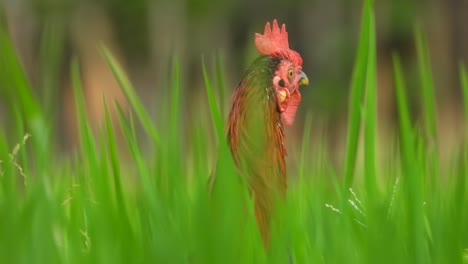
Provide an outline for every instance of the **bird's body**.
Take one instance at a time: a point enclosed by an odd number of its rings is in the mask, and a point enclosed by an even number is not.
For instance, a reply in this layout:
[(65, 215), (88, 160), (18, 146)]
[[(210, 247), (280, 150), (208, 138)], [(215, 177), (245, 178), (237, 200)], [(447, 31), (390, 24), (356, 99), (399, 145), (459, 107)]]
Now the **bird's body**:
[(291, 125), (301, 98), (299, 92), (299, 85), (308, 83), (307, 77), (302, 71), (302, 59), (298, 53), (289, 49), (286, 29), (284, 24), (281, 31), (275, 19), (271, 30), (268, 22), (266, 26), (264, 35), (256, 34), (255, 43), (257, 48), (262, 55), (252, 63), (239, 83), (233, 95), (232, 104), (226, 127), (226, 134), (233, 158), (241, 175), (245, 180), (254, 199), (255, 215), (265, 247), (268, 249), (271, 220), (275, 204), (275, 199), (285, 196), (287, 186), (285, 157), (286, 151), (284, 140), (284, 124)]

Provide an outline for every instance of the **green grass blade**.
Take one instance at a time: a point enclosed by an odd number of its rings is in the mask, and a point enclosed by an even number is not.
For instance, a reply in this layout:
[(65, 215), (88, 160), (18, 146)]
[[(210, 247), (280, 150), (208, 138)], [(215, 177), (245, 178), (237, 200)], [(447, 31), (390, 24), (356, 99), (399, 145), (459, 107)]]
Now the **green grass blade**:
[(395, 82), (400, 130), (401, 157), (403, 164), (403, 174), (402, 178), (404, 190), (407, 201), (407, 225), (410, 241), (410, 257), (414, 262), (421, 263), (428, 263), (429, 257), (425, 232), (425, 217), (423, 207), (423, 183), (422, 178), (423, 174), (419, 167), (419, 162), (415, 148), (416, 144), (414, 131), (411, 126), (410, 114), (405, 89), (406, 91), (400, 60), (397, 56), (393, 57), (394, 66)]
[(38, 171), (43, 172), (47, 167), (47, 158), (51, 150), (50, 133), (50, 124), (47, 124), (44, 118), (43, 111), (33, 93), (29, 82), (13, 46), (13, 45), (3, 27), (0, 27), (0, 45), (1, 49), (0, 56), (0, 93), (6, 97), (5, 104), (10, 107), (9, 111), (13, 114), (16, 110), (14, 108), (18, 107), (22, 115), (22, 119), (16, 120), (14, 122), (24, 122), (27, 126), (26, 131), (32, 135), (31, 141), (34, 147), (37, 160), (36, 164)]
[(361, 23), (361, 31), (359, 39), (358, 50), (353, 72), (352, 80), (351, 83), (348, 110), (349, 108), (347, 135), (344, 166), (344, 189), (347, 190), (353, 183), (356, 161), (359, 135), (361, 123), (361, 109), (363, 102), (365, 87), (369, 45), (369, 19), (368, 4), (367, 0), (363, 8), (363, 13)]
[(170, 131), (171, 141), (170, 145), (176, 146), (179, 138), (179, 122), (181, 106), (180, 102), (181, 100), (180, 94), (181, 90), (180, 77), (180, 67), (177, 56), (172, 59), (172, 75), (171, 82), (172, 80), (171, 90), (171, 94), (170, 117)]
[(7, 138), (3, 131), (0, 131), (0, 180), (2, 189), (1, 193), (1, 197), (3, 201), (11, 202), (16, 206), (16, 190), (17, 192), (15, 174), (13, 173), (14, 169), (13, 165), (10, 160), (11, 147), (6, 139)]
[[(225, 72), (223, 66), (224, 65), (223, 60), (224, 62), (223, 57), (220, 51), (217, 51), (215, 57), (216, 82), (218, 93), (219, 102), (220, 106), (225, 106), (227, 105), (225, 100), (226, 98), (226, 90), (225, 83), (224, 83), (226, 79), (224, 73)], [(221, 115), (221, 116), (225, 116), (224, 107), (221, 107), (220, 111)]]
[(171, 94), (170, 101), (171, 99), (170, 110), (170, 127), (168, 135), (168, 144), (164, 147), (166, 150), (166, 157), (163, 166), (167, 166), (166, 171), (162, 173), (161, 178), (163, 189), (166, 193), (170, 193), (171, 198), (177, 198), (173, 192), (176, 188), (176, 186), (184, 181), (182, 170), (180, 155), (182, 148), (180, 138), (183, 136), (181, 132), (186, 130), (179, 127), (182, 125), (180, 113), (182, 109), (181, 99), (180, 66), (179, 61), (177, 57), (173, 57), (172, 63), (171, 84)]
[(369, 30), (367, 64), (365, 85), (366, 89), (366, 103), (364, 109), (364, 124), (365, 136), (364, 140), (365, 146), (364, 152), (365, 162), (365, 185), (369, 201), (374, 201), (376, 198), (376, 190), (377, 186), (376, 181), (376, 177), (377, 173), (376, 168), (376, 150), (377, 106), (377, 90), (376, 75), (377, 77), (376, 68), (376, 47), (375, 24), (374, 13), (373, 15), (372, 7), (368, 5), (366, 11), (368, 19), (367, 23)]
[(207, 72), (206, 65), (203, 59), (202, 60), (202, 70), (205, 83), (205, 86), (209, 104), (211, 116), (212, 118), (213, 124), (218, 141), (219, 142), (224, 141), (223, 123), (221, 114), (218, 106), (216, 100), (211, 82)]
[(427, 46), (426, 41), (422, 32), (420, 28), (417, 28), (415, 34), (417, 54), (418, 59), (419, 71), (419, 76), (422, 88), (422, 93), (424, 109), (423, 108), (426, 130), (429, 135), (430, 140), (434, 142), (437, 138), (436, 127), (436, 109), (435, 104), (434, 86), (432, 77), (432, 73), (430, 64), (429, 53)]
[[(468, 212), (463, 208), (467, 208), (468, 202), (468, 185), (467, 175), (468, 171), (468, 144), (465, 142), (463, 157), (462, 162), (463, 162), (462, 166), (463, 170), (459, 170), (457, 174), (456, 184), (455, 191), (455, 202), (458, 206), (456, 208), (455, 218), (458, 224), (456, 231), (463, 235), (458, 237), (465, 237), (468, 232)], [(461, 64), (460, 67), (460, 80), (462, 88), (464, 100), (465, 118), (465, 141), (468, 135), (468, 73), (465, 65)], [(463, 239), (459, 238), (460, 242), (458, 243), (463, 244)], [(466, 250), (466, 257), (468, 260), (468, 250), (464, 249)], [(464, 240), (466, 248), (466, 239), (465, 242)]]
[[(26, 117), (32, 117), (40, 114), (41, 110), (39, 104), (31, 91), (29, 82), (23, 70), (9, 38), (4, 30), (0, 26), (0, 47), (2, 47), (2, 51), (0, 54), (0, 61), (4, 63), (0, 69), (1, 80), (5, 82), (0, 88), (4, 89), (3, 92), (8, 95), (8, 97), (13, 99), (18, 98), (16, 102), (21, 105)], [(16, 89), (12, 89), (13, 86)]]
[(420, 28), (415, 29), (416, 46), (417, 52), (419, 73), (419, 77), (422, 89), (421, 90), (423, 109), (423, 115), (426, 135), (427, 139), (425, 143), (427, 144), (426, 149), (426, 164), (425, 168), (424, 179), (430, 184), (430, 188), (435, 188), (440, 184), (439, 173), (439, 159), (437, 131), (436, 123), (437, 123), (435, 94), (429, 55), (429, 51), (427, 46), (427, 42)]
[(152, 197), (156, 189), (154, 183), (151, 179), (150, 174), (150, 170), (146, 164), (140, 149), (136, 137), (136, 135), (133, 131), (131, 126), (127, 120), (126, 116), (123, 110), (116, 101), (116, 106), (118, 110), (119, 115), (119, 123), (130, 150), (132, 156), (136, 164), (138, 170), (138, 174), (141, 179), (142, 183), (141, 184), (143, 188), (144, 193), (150, 197)]
[[(22, 122), (16, 122), (17, 127), (15, 131), (18, 131), (17, 138), (16, 136), (17, 145), (20, 149), (20, 153), (17, 153), (14, 158), (17, 168), (21, 177), (20, 181), (27, 191), (29, 187), (30, 177), (33, 170), (31, 170), (29, 160), (28, 154), (26, 150), (28, 146), (25, 146), (27, 140), (29, 140), (30, 134), (25, 131), (25, 124)], [(21, 111), (15, 106), (15, 112), (16, 120), (22, 120)]]
[(61, 64), (64, 58), (64, 51), (65, 45), (63, 45), (66, 35), (66, 26), (61, 16), (51, 15), (53, 16), (46, 16), (45, 19), (41, 36), (40, 49), (40, 66), (41, 72), (40, 77), (41, 99), (41, 103), (44, 109), (44, 112), (48, 119), (50, 125), (55, 126), (60, 117), (58, 114), (57, 107), (57, 103), (60, 99), (61, 78), (62, 72)]
[(461, 63), (460, 68), (460, 80), (463, 94), (464, 104), (464, 108), (465, 126), (465, 135), (468, 135), (468, 72), (465, 65)]
[(86, 109), (85, 105), (85, 101), (82, 90), (81, 76), (78, 62), (76, 59), (72, 61), (71, 70), (71, 75), (73, 91), (75, 99), (75, 105), (78, 123), (78, 126), (80, 138), (80, 143), (82, 155), (87, 158), (88, 163), (91, 171), (98, 171), (99, 165), (97, 150), (95, 146), (95, 142), (92, 130), (88, 123)]
[(153, 123), (151, 118), (147, 112), (146, 112), (144, 107), (140, 100), (139, 100), (135, 90), (129, 80), (124, 73), (123, 69), (119, 65), (117, 61), (105, 47), (101, 47), (101, 52), (107, 62), (119, 84), (121, 88), (124, 92), (131, 105), (137, 116), (147, 133), (155, 144), (160, 147), (161, 143), (160, 134), (159, 132)]
[(124, 191), (122, 187), (121, 176), (121, 171), (119, 159), (117, 151), (115, 138), (113, 125), (110, 116), (107, 105), (104, 100), (105, 110), (105, 119), (107, 135), (107, 145), (108, 149), (107, 153), (108, 153), (111, 165), (113, 178), (114, 188), (114, 192), (116, 197), (118, 209), (121, 211), (121, 215), (127, 219), (128, 215), (125, 202), (125, 196)]

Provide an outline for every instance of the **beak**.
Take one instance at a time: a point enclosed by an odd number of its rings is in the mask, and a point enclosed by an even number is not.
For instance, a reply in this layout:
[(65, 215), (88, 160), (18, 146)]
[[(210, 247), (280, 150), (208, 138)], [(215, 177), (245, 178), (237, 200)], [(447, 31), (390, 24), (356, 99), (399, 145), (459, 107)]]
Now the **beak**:
[(307, 86), (309, 83), (309, 81), (306, 74), (302, 71), (301, 72), (299, 82), (299, 86)]

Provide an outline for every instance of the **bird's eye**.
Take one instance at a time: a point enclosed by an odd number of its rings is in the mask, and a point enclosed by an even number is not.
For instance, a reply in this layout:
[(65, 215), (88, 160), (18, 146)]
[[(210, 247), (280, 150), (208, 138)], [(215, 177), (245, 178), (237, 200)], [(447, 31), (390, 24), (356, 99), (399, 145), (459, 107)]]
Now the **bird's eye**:
[(292, 79), (294, 74), (294, 71), (291, 69), (289, 69), (287, 73), (289, 79)]

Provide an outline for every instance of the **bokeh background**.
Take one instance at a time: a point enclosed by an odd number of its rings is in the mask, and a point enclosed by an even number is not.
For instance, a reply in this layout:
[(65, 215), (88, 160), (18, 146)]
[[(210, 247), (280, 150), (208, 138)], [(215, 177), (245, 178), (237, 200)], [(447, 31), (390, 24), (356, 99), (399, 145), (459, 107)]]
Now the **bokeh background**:
[[(229, 106), (229, 97), (247, 65), (257, 56), (253, 43), (254, 32), (263, 32), (264, 23), (275, 18), (287, 24), (291, 47), (300, 52), (304, 60), (304, 70), (309, 75), (310, 85), (302, 90), (303, 99), (296, 124), (289, 132), (289, 141), (299, 137), (305, 115), (311, 115), (317, 134), (326, 133), (327, 144), (339, 160), (344, 147), (349, 84), (351, 77), (359, 30), (362, 2), (356, 0), (296, 1), (238, 0), (213, 1), (209, 0), (172, 0), (168, 1), (132, 0), (82, 1), (70, 0), (2, 0), (0, 4), (0, 20), (10, 36), (34, 90), (55, 126), (57, 147), (64, 150), (72, 149), (76, 145), (77, 133), (70, 79), (70, 64), (73, 57), (79, 58), (90, 123), (97, 128), (104, 117), (102, 98), (119, 100), (125, 106), (125, 98), (98, 49), (100, 43), (109, 48), (123, 66), (149, 111), (153, 113), (159, 126), (164, 126), (166, 113), (160, 105), (165, 103), (170, 93), (168, 86), (172, 59), (174, 55), (181, 64), (183, 115), (186, 129), (190, 129), (193, 122), (209, 122), (195, 115), (207, 106), (201, 67), (203, 57), (210, 68), (216, 58), (222, 63), (227, 91), (218, 93), (225, 117)], [(420, 103), (416, 89), (418, 82), (414, 31), (420, 27), (428, 42), (437, 98), (438, 126), (442, 151), (461, 140), (461, 93), (458, 74), (459, 63), (468, 61), (468, 29), (465, 16), (468, 12), (468, 0), (437, 0), (419, 1), (395, 0), (390, 1), (375, 1), (377, 27), (378, 57), (379, 134), (384, 140), (392, 137), (396, 117), (392, 79), (391, 54), (396, 51), (401, 55), (407, 76), (410, 97), (417, 122)], [(0, 121), (5, 124), (11, 113), (6, 113), (0, 100)]]

